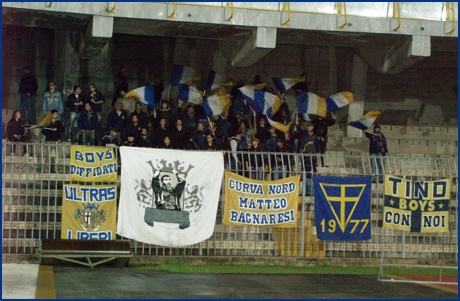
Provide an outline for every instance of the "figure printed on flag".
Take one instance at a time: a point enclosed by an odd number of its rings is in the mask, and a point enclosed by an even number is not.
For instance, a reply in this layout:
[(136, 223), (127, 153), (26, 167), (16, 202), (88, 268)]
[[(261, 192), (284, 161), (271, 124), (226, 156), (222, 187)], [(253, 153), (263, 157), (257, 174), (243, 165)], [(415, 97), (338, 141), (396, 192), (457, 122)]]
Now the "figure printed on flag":
[[(164, 174), (160, 177), (161, 166), (159, 161), (157, 167), (154, 172), (152, 180), (152, 185), (153, 191), (156, 195), (156, 199), (155, 203), (158, 208), (156, 209), (182, 211), (181, 207), (180, 200), (182, 196), (186, 183), (184, 175), (180, 174), (174, 167), (170, 174)], [(177, 183), (173, 188), (172, 182), (171, 175), (174, 174), (176, 178)], [(152, 161), (148, 161), (149, 165), (150, 163), (153, 169)]]

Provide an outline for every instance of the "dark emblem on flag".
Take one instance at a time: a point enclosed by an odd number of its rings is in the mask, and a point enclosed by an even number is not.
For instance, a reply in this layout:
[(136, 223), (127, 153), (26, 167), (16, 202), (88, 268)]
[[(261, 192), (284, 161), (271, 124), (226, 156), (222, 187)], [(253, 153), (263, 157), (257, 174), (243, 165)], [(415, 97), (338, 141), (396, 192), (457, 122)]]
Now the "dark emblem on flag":
[(83, 205), (83, 210), (79, 208), (75, 211), (74, 217), (85, 231), (97, 231), (102, 224), (102, 223), (106, 221), (106, 214), (105, 210), (99, 210), (99, 205), (91, 204)]
[(190, 214), (196, 213), (202, 208), (203, 200), (202, 189), (204, 188), (197, 185), (190, 185), (186, 183), (186, 178), (188, 174), (195, 166), (178, 161), (168, 162), (163, 159), (157, 160), (155, 164), (150, 160), (146, 162), (152, 169), (152, 179), (135, 179), (135, 191), (139, 206), (145, 208), (145, 213), (144, 220), (148, 225), (153, 227), (155, 222), (172, 223), (178, 223), (181, 230), (190, 227)]

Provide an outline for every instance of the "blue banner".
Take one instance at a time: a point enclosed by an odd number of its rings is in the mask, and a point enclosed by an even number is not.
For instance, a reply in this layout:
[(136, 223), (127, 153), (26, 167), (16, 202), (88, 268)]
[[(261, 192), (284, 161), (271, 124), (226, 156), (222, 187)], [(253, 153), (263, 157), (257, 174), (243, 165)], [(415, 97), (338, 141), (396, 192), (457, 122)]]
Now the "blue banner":
[(314, 175), (313, 179), (314, 183), (316, 231), (318, 239), (325, 240), (354, 241), (371, 239), (370, 211), (371, 189), (371, 184), (372, 176), (356, 177), (339, 177)]

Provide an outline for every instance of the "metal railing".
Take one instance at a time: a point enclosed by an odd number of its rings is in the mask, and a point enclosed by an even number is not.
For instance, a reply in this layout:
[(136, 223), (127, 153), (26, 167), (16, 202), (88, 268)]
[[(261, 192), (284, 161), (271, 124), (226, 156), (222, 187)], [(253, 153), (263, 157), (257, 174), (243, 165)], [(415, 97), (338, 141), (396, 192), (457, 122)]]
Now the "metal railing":
[[(348, 155), (341, 152), (327, 152), (324, 156), (324, 167), (320, 155), (306, 155), (295, 153), (262, 152), (258, 153), (243, 151), (235, 154), (242, 164), (233, 163), (233, 153), (223, 152), (226, 169), (254, 179), (272, 179), (300, 174), (302, 190), (299, 197), (298, 224), (296, 228), (283, 229), (251, 226), (230, 226), (222, 224), (224, 205), (223, 184), (222, 187), (214, 232), (210, 238), (198, 244), (181, 248), (172, 248), (153, 245), (130, 240), (131, 247), (137, 255), (160, 255), (275, 256), (318, 257), (379, 258), (385, 251), (385, 256), (395, 258), (438, 259), (457, 259), (458, 247), (458, 213), (457, 158), (429, 158), (393, 156), (383, 157), (385, 173), (408, 179), (424, 181), (448, 178), (452, 179), (452, 185), (450, 203), (450, 222), (449, 233), (406, 233), (382, 227), (384, 187), (380, 182), (372, 183), (371, 204), (371, 228), (372, 238), (368, 241), (345, 242), (333, 241), (319, 241), (316, 236), (314, 202), (314, 196), (307, 195), (304, 184), (314, 174), (314, 170), (306, 171), (305, 166), (317, 162), (317, 173), (322, 175), (347, 176), (371, 175), (370, 158), (368, 154), (356, 155)], [(2, 246), (4, 254), (33, 254), (43, 238), (61, 238), (62, 191), (63, 183), (69, 183), (70, 143), (55, 144), (43, 143), (14, 144), (2, 141), (2, 204), (3, 210), (2, 221), (3, 239)], [(117, 235), (117, 239), (123, 240), (128, 239)], [(120, 180), (119, 176), (117, 185), (119, 190)]]

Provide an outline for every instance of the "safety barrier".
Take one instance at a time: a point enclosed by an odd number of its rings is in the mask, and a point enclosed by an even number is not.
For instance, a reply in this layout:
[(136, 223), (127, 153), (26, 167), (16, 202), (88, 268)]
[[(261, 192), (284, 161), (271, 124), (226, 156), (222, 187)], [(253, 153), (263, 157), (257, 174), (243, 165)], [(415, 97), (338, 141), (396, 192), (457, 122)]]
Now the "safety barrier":
[[(413, 180), (426, 181), (447, 178), (452, 179), (450, 204), (449, 233), (406, 233), (382, 227), (384, 185), (378, 182), (372, 184), (371, 203), (371, 230), (372, 238), (368, 241), (343, 242), (335, 241), (319, 241), (316, 236), (315, 219), (314, 196), (307, 195), (304, 188), (300, 193), (297, 215), (298, 223), (295, 228), (283, 229), (249, 226), (230, 226), (222, 224), (224, 205), (223, 189), (220, 197), (214, 233), (209, 239), (198, 244), (181, 248), (170, 248), (143, 243), (117, 236), (117, 240), (129, 240), (131, 247), (136, 255), (168, 255), (261, 256), (327, 257), (362, 258), (380, 258), (384, 251), (386, 258), (445, 259), (457, 259), (458, 247), (458, 213), (457, 158), (429, 158), (417, 156), (413, 157), (393, 155), (383, 158), (385, 173)], [(53, 144), (41, 143), (16, 144), (15, 150), (10, 142), (2, 141), (2, 203), (3, 211), (2, 220), (3, 236), (2, 249), (4, 254), (35, 254), (42, 239), (59, 239), (61, 235), (62, 191), (63, 183), (69, 183), (70, 143)], [(324, 167), (320, 155), (307, 156), (293, 153), (255, 153), (244, 151), (236, 153), (242, 164), (234, 164), (231, 152), (223, 152), (226, 169), (253, 178), (274, 179), (279, 176), (286, 176), (300, 174), (303, 184), (312, 171), (306, 172), (303, 167), (309, 162), (318, 161), (317, 173), (323, 175), (346, 176), (371, 175), (369, 154), (348, 154), (344, 152), (327, 152), (324, 156)], [(119, 176), (117, 186), (119, 190), (120, 180)], [(245, 170), (246, 162), (250, 168)], [(26, 149), (29, 156), (24, 156)]]

